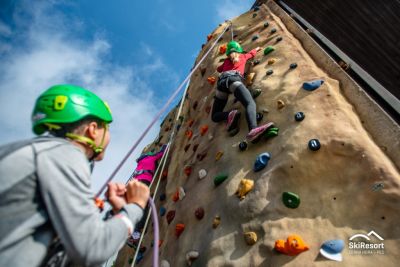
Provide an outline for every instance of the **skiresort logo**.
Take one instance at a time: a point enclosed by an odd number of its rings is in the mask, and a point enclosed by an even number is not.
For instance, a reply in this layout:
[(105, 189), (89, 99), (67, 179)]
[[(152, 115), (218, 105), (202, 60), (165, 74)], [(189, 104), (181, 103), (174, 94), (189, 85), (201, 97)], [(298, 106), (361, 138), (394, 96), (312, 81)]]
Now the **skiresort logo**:
[[(349, 245), (349, 254), (360, 255), (385, 254), (384, 253), (384, 239), (374, 231), (370, 231), (367, 235), (361, 234), (357, 234), (350, 237), (348, 247)], [(373, 236), (373, 238), (369, 237)]]

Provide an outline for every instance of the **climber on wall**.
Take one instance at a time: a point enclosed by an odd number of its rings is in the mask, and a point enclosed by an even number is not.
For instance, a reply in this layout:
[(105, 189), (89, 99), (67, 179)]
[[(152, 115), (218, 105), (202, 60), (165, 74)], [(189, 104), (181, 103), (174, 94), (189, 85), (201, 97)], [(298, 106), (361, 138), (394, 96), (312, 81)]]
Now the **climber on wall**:
[[(40, 95), (33, 110), (32, 118), (34, 134), (40, 135), (46, 132), (49, 134), (0, 147), (0, 181), (2, 185), (0, 192), (0, 265), (17, 267), (28, 266), (60, 266), (60, 257), (51, 250), (51, 245), (56, 236), (64, 247), (69, 258), (81, 265), (88, 266), (99, 265), (120, 249), (129, 235), (133, 232), (134, 226), (141, 218), (149, 197), (149, 188), (142, 183), (133, 180), (127, 184), (109, 183), (107, 192), (108, 200), (117, 214), (104, 222), (93, 200), (94, 196), (90, 188), (90, 176), (92, 162), (102, 160), (110, 139), (108, 124), (112, 122), (111, 113), (106, 103), (93, 93), (80, 87), (69, 85), (58, 85), (50, 88)], [(54, 258), (58, 261), (50, 263)]]
[(255, 56), (257, 52), (261, 50), (260, 46), (245, 54), (239, 43), (232, 41), (228, 43), (226, 54), (229, 57), (224, 60), (223, 64), (218, 67), (217, 71), (221, 73), (218, 80), (216, 94), (214, 100), (212, 111), (212, 120), (215, 122), (227, 121), (227, 130), (230, 131), (238, 127), (239, 120), (241, 115), (239, 111), (235, 109), (228, 112), (223, 111), (227, 103), (229, 94), (233, 93), (236, 98), (242, 103), (246, 110), (246, 118), (249, 130), (246, 138), (249, 142), (256, 139), (272, 124), (266, 124), (261, 126), (257, 126), (256, 113), (256, 105), (249, 91), (243, 83), (244, 78), (243, 78), (246, 61)]

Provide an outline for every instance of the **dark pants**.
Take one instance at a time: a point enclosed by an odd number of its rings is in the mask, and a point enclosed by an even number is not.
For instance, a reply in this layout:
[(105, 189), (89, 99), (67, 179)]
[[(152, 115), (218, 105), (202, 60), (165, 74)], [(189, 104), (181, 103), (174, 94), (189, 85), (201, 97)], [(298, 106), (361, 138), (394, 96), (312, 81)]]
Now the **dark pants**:
[(246, 118), (249, 130), (249, 131), (257, 127), (256, 112), (256, 105), (249, 91), (243, 83), (241, 76), (237, 75), (233, 75), (223, 79), (218, 80), (217, 93), (214, 100), (211, 117), (214, 122), (218, 122), (225, 121), (228, 119), (229, 112), (225, 112), (223, 111), (227, 103), (229, 94), (233, 93), (235, 97), (239, 100), (246, 110)]

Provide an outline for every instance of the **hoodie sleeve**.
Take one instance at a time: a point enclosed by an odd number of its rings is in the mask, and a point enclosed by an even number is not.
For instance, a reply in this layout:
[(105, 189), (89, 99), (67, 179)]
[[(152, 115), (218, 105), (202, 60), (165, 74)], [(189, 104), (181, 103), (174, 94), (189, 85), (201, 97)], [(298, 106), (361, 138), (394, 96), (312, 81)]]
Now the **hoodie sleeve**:
[[(37, 155), (37, 173), (42, 197), (51, 222), (57, 234), (60, 238), (68, 254), (77, 263), (87, 266), (98, 266), (104, 262), (118, 251), (124, 244), (128, 236), (128, 227), (121, 217), (115, 216), (108, 220), (104, 221), (93, 201), (94, 195), (90, 188), (90, 171), (88, 161), (82, 152), (70, 145), (63, 145), (46, 151)], [(121, 215), (126, 217), (132, 222), (133, 226), (140, 220), (143, 214), (143, 210), (138, 206), (134, 204), (128, 204), (120, 211)]]
[(221, 65), (217, 67), (217, 71), (220, 73), (223, 72), (224, 68), (224, 67), (226, 60), (221, 64)]
[(244, 53), (244, 57), (246, 61), (254, 57), (255, 57), (256, 53), (257, 55), (257, 51), (258, 50), (254, 49), (249, 52), (245, 54)]

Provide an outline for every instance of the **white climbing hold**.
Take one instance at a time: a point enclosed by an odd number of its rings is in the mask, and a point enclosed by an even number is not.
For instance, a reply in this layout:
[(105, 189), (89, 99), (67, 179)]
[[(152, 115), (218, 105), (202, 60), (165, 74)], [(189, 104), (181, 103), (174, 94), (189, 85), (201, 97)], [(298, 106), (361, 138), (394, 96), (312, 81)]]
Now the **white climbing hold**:
[(170, 265), (168, 261), (164, 260), (162, 260), (160, 266), (161, 267), (170, 267)]
[(213, 139), (213, 135), (209, 134), (211, 135), (208, 135), (208, 139), (211, 140)]
[(199, 169), (199, 179), (202, 179), (206, 177), (207, 175), (207, 171), (205, 169), (201, 169), (200, 171)]
[(185, 196), (185, 192), (183, 188), (184, 187), (179, 187), (179, 200), (182, 200)]
[(197, 259), (199, 256), (199, 252), (195, 251), (191, 251), (186, 254), (186, 259), (188, 266), (191, 266), (193, 261)]

